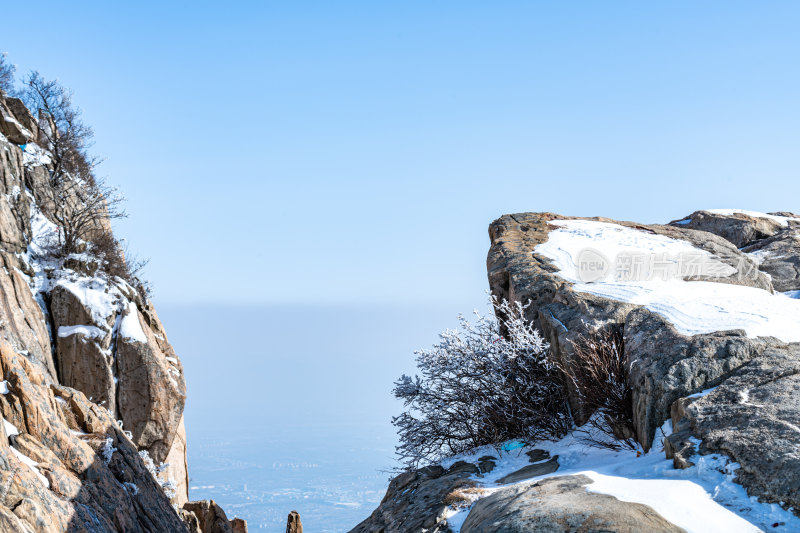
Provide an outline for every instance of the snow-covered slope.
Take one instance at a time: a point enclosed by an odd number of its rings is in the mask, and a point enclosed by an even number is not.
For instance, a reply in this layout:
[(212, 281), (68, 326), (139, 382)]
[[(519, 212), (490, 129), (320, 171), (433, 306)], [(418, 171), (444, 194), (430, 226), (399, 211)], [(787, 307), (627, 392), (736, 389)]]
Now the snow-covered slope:
[[(550, 222), (556, 229), (550, 232), (547, 241), (535, 247), (534, 252), (550, 259), (557, 268), (559, 276), (574, 283), (573, 290), (642, 306), (664, 317), (683, 334), (692, 335), (739, 329), (746, 331), (749, 336), (773, 336), (787, 342), (800, 342), (800, 301), (783, 297), (758, 288), (705, 281), (687, 281), (683, 279), (696, 271), (727, 276), (735, 269), (722, 263), (706, 250), (699, 249), (688, 242), (616, 224), (589, 220), (555, 220)], [(600, 279), (585, 284), (580, 268), (581, 256), (588, 250), (597, 250), (608, 262), (608, 274)], [(641, 269), (638, 273), (631, 270), (637, 266)]]
[[(691, 533), (747, 533), (759, 531), (800, 531), (800, 518), (776, 504), (759, 503), (757, 498), (748, 496), (744, 488), (733, 481), (739, 465), (718, 454), (709, 454), (699, 459), (696, 465), (686, 469), (677, 469), (664, 456), (660, 446), (646, 454), (634, 450), (617, 451), (587, 447), (582, 439), (585, 435), (573, 434), (557, 442), (538, 442), (534, 447), (557, 457), (560, 466), (557, 471), (511, 483), (504, 483), (497, 481), (530, 465), (527, 446), (506, 451), (502, 448), (485, 447), (449, 459), (441, 464), (447, 469), (459, 461), (478, 463), (480, 458), (491, 456), (496, 458), (496, 466), (488, 473), (471, 475), (470, 480), (482, 490), (473, 492), (478, 495), (470, 505), (451, 507), (446, 520), (455, 533), (459, 532), (475, 502), (496, 492), (515, 487), (523, 487), (535, 494), (537, 482), (554, 477), (584, 475), (593, 481), (584, 490), (610, 495), (622, 501), (644, 504), (652, 508), (665, 519)], [(665, 436), (671, 434), (671, 425), (668, 421), (662, 429)]]

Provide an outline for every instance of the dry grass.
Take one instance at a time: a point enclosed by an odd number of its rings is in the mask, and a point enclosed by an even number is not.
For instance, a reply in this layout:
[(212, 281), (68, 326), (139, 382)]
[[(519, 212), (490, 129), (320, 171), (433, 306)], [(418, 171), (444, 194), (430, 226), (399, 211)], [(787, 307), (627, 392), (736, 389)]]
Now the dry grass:
[(448, 506), (458, 509), (468, 507), (477, 500), (486, 495), (489, 491), (483, 488), (477, 486), (475, 482), (466, 478), (448, 494), (444, 498), (443, 503)]
[(618, 450), (624, 448), (637, 448), (633, 418), (632, 393), (628, 380), (629, 370), (625, 354), (624, 339), (622, 327), (611, 325), (573, 343), (575, 358), (569, 366), (563, 369), (574, 385), (583, 407), (590, 413), (594, 413), (588, 425), (600, 433), (603, 438), (596, 438), (590, 433), (584, 440), (591, 445)]

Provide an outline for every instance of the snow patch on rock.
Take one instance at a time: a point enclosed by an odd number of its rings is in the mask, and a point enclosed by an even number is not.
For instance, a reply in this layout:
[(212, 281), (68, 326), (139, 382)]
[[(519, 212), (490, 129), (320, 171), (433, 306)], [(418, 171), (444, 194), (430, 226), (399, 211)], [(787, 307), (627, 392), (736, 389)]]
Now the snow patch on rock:
[[(589, 247), (598, 250), (607, 257), (634, 253), (673, 257), (684, 254), (702, 258), (705, 263), (725, 275), (724, 269), (713, 263), (720, 262), (707, 252), (694, 247), (688, 242), (610, 223), (582, 220), (558, 220), (550, 223), (559, 227), (549, 233), (548, 241), (537, 246), (534, 252), (550, 259), (558, 270), (558, 275), (566, 280), (574, 283), (573, 290), (642, 306), (664, 317), (682, 334), (689, 336), (729, 330), (743, 330), (751, 337), (772, 336), (786, 342), (800, 342), (800, 301), (760, 289), (730, 284), (701, 281), (685, 281), (679, 278), (663, 279), (658, 277), (628, 281), (613, 280), (584, 283), (580, 281), (577, 263), (578, 254)], [(733, 270), (733, 266), (719, 264), (729, 269)]]

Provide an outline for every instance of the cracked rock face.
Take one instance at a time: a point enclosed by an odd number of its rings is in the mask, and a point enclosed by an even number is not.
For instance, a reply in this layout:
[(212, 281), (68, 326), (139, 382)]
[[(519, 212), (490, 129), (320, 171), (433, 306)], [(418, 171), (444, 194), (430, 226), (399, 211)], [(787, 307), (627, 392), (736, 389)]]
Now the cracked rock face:
[[(696, 453), (721, 452), (743, 465), (738, 479), (752, 495), (771, 502), (783, 502), (800, 509), (797, 493), (799, 465), (795, 463), (796, 450), (800, 447), (800, 425), (800, 392), (793, 370), (800, 358), (797, 346), (772, 337), (751, 337), (739, 329), (692, 335), (681, 334), (666, 318), (641, 306), (573, 289), (573, 284), (560, 276), (550, 260), (534, 251), (557, 228), (548, 222), (573, 218), (546, 213), (525, 213), (501, 217), (490, 226), (491, 247), (487, 261), (488, 273), (492, 293), (501, 298), (533, 302), (527, 313), (551, 345), (554, 356), (566, 362), (575, 356), (571, 345), (594, 328), (612, 323), (622, 327), (625, 339), (625, 353), (629, 364), (637, 439), (646, 450), (653, 444), (657, 428), (672, 416), (677, 435), (670, 444), (678, 466), (691, 462), (691, 438), (700, 438), (704, 444)], [(798, 257), (788, 244), (800, 227), (788, 212), (764, 219), (747, 215), (721, 216), (700, 212), (669, 226), (646, 226), (603, 219), (593, 219), (683, 240), (736, 269), (733, 278), (705, 279), (712, 282), (745, 284), (771, 292), (773, 283), (780, 289), (793, 290), (792, 276), (766, 275), (776, 273), (776, 260), (792, 262)], [(570, 400), (579, 425), (589, 418), (574, 395)], [(717, 385), (716, 391), (675, 411), (690, 396)], [(768, 254), (745, 253), (752, 250), (772, 250), (771, 260)], [(757, 276), (745, 272), (755, 265), (762, 270)], [(744, 397), (758, 399), (743, 403), (736, 400)], [(748, 245), (742, 252), (737, 247)]]
[[(105, 409), (91, 402), (79, 391), (53, 384), (23, 356), (4, 343), (0, 345), (0, 368), (8, 383), (9, 393), (0, 397), (2, 416), (20, 433), (10, 437), (0, 429), (0, 483), (5, 489), (0, 496), (0, 524), (9, 525), (4, 531), (86, 531), (185, 531), (185, 526), (173, 509), (167, 497), (144, 466), (135, 446), (122, 432)], [(105, 457), (102, 449), (109, 438), (112, 451)], [(26, 456), (35, 466), (25, 465), (18, 454)]]
[(679, 400), (672, 407), (672, 426), (702, 441), (699, 450), (693, 448), (681, 458), (698, 453), (723, 452), (741, 465), (736, 472), (737, 481), (765, 500), (771, 502), (783, 502), (796, 508), (800, 507), (800, 456), (797, 454), (800, 432), (800, 343), (769, 347), (758, 357), (741, 366), (709, 393), (701, 398)]
[[(152, 305), (127, 283), (97, 273), (97, 263), (83, 254), (58, 261), (45, 254), (47, 229), (56, 227), (46, 216), (54, 209), (55, 196), (49, 182), (50, 158), (30, 142), (36, 135), (37, 123), (20, 100), (0, 95), (0, 341), (3, 347), (0, 381), (8, 381), (11, 393), (0, 396), (0, 410), (18, 434), (0, 435), (0, 487), (9, 487), (0, 493), (0, 531), (185, 531), (185, 526), (171, 504), (181, 506), (188, 502), (187, 444), (183, 416), (186, 393), (183, 368)], [(155, 463), (169, 462), (164, 475), (174, 480), (176, 494), (170, 502), (139, 456), (141, 450), (148, 451)], [(108, 439), (116, 450), (107, 464), (103, 459), (103, 444)], [(33, 470), (18, 458), (19, 452), (37, 467)], [(66, 199), (67, 206), (78, 205), (78, 195)], [(237, 519), (234, 531), (246, 531), (243, 521)], [(114, 421), (121, 419), (125, 432)]]

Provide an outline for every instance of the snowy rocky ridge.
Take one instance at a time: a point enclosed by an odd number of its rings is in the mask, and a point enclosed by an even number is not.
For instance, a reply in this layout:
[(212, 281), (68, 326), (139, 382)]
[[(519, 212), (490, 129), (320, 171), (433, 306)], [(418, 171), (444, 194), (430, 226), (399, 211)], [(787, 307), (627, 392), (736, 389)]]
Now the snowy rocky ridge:
[[(574, 355), (573, 342), (610, 323), (623, 329), (632, 395), (637, 451), (616, 451), (587, 448), (571, 435), (559, 442), (507, 443), (502, 449), (486, 448), (395, 477), (380, 507), (353, 531), (460, 531), (464, 533), (502, 531), (580, 531), (597, 527), (605, 531), (796, 531), (800, 527), (800, 323), (800, 217), (791, 213), (765, 214), (738, 210), (700, 211), (666, 225), (645, 225), (599, 218), (587, 219), (544, 213), (505, 215), (490, 225), (491, 247), (487, 261), (490, 288), (496, 297), (533, 303), (526, 312), (550, 344), (553, 358), (567, 363)], [(573, 395), (569, 402), (579, 427), (591, 417)]]
[[(222, 532), (247, 530), (242, 521), (230, 522), (214, 502), (188, 502), (188, 479), (183, 412), (187, 394), (181, 361), (172, 348), (151, 301), (123, 278), (104, 273), (89, 249), (60, 258), (50, 252), (61, 231), (48, 216), (57, 201), (49, 181), (53, 158), (35, 143), (38, 124), (20, 100), (0, 95), (0, 332), (0, 367), (3, 385), (0, 407), (4, 421), (0, 446), (0, 531), (165, 531)], [(68, 198), (67, 205), (80, 205), (80, 197)], [(110, 226), (96, 229), (110, 232)]]

